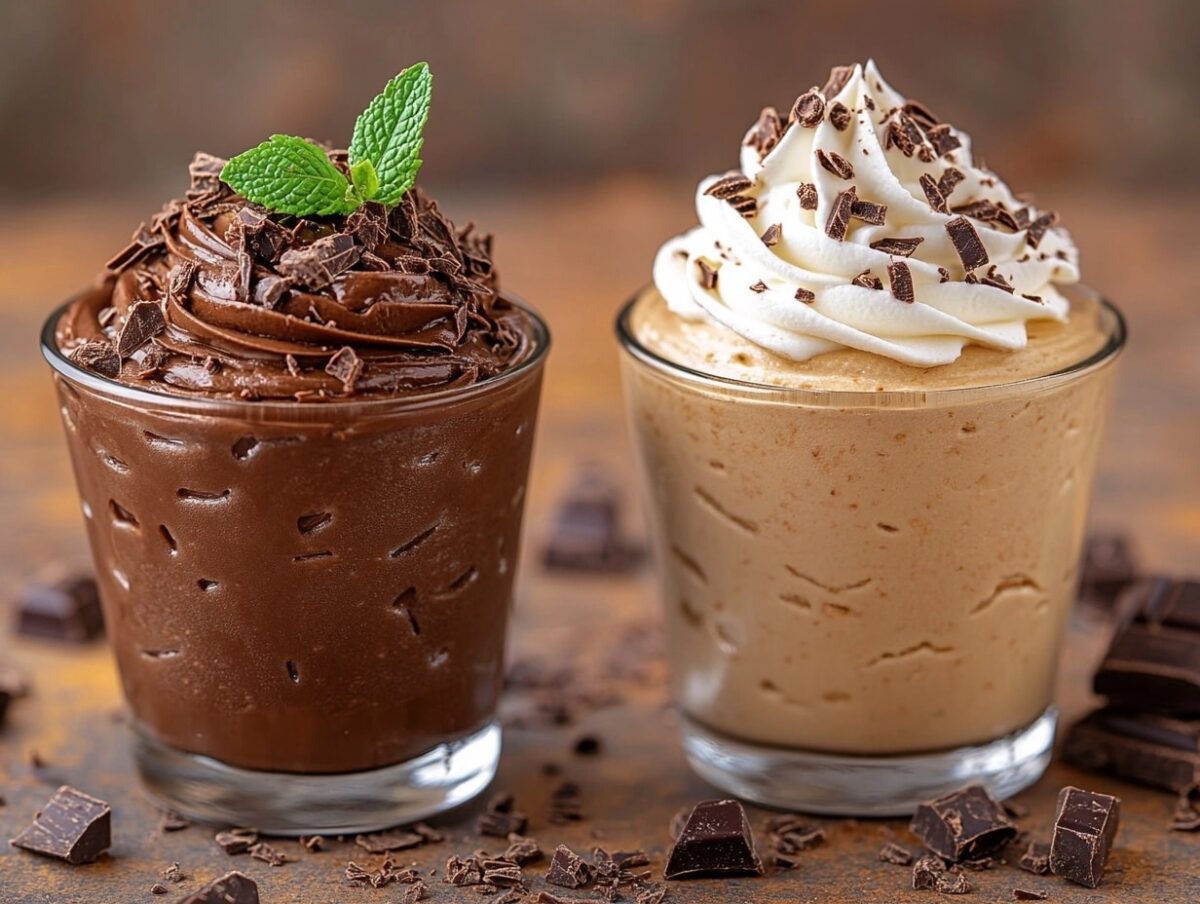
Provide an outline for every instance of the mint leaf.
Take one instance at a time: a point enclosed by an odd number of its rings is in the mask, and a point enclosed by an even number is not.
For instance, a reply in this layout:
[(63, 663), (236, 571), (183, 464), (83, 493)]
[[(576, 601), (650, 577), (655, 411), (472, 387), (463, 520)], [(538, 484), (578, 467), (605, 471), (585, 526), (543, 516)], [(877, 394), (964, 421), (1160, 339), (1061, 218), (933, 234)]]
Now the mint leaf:
[(372, 161), (380, 183), (376, 200), (388, 205), (397, 205), (414, 183), (422, 162), (419, 156), (423, 142), (422, 133), (428, 117), (431, 96), (432, 76), (427, 64), (423, 62), (407, 68), (391, 80), (380, 94), (374, 98), (356, 121), (349, 151), (351, 167), (366, 160)]
[(377, 173), (372, 163), (368, 158), (351, 166), (351, 181), (359, 196), (365, 200), (375, 199), (380, 187), (380, 181)]
[(361, 197), (343, 173), (334, 166), (323, 149), (301, 138), (277, 134), (261, 144), (229, 160), (222, 170), (220, 178), (248, 200), (280, 213), (301, 215), (349, 213), (361, 204)]

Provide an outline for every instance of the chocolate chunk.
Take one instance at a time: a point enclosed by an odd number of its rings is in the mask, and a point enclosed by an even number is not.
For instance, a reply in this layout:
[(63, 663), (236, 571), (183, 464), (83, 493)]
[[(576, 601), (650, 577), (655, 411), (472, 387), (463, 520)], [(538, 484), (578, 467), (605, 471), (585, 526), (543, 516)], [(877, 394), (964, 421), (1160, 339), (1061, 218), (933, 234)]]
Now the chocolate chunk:
[(425, 838), (420, 834), (403, 829), (394, 829), (373, 833), (356, 835), (355, 843), (370, 853), (377, 854), (409, 849), (425, 844)]
[(814, 128), (823, 121), (826, 107), (825, 99), (815, 87), (796, 99), (791, 112), (791, 119), (802, 127), (807, 128)]
[(769, 226), (764, 232), (761, 237), (762, 242), (768, 247), (773, 246), (778, 243), (782, 235), (782, 226), (777, 223)]
[(250, 846), (248, 851), (251, 857), (274, 867), (282, 866), (292, 861), (293, 859), (268, 843), (260, 841)]
[(706, 875), (762, 874), (763, 867), (755, 848), (752, 832), (742, 804), (735, 800), (712, 800), (699, 803), (694, 807), (669, 853), (664, 875), (667, 880)]
[(893, 842), (887, 842), (880, 850), (877, 855), (878, 861), (904, 866), (912, 865), (913, 859), (913, 855), (909, 850)]
[(844, 240), (848, 230), (853, 205), (857, 198), (855, 188), (852, 186), (837, 195), (826, 222), (825, 231), (828, 236), (838, 241)]
[(569, 781), (563, 781), (551, 794), (548, 817), (551, 824), (563, 824), (583, 820), (582, 800), (582, 790), (577, 783)]
[(62, 785), (36, 815), (32, 824), (10, 842), (14, 846), (35, 853), (64, 860), (74, 865), (92, 862), (111, 846), (111, 810), (108, 804), (67, 785)]
[(961, 171), (953, 167), (948, 167), (937, 181), (937, 187), (940, 194), (944, 200), (949, 198), (955, 188), (965, 177)]
[(1021, 856), (1018, 862), (1018, 868), (1039, 875), (1044, 875), (1050, 873), (1050, 864), (1049, 860), (1050, 850), (1050, 845), (1042, 842), (1030, 842), (1027, 848)]
[(911, 272), (907, 264), (900, 262), (893, 262), (888, 264), (887, 269), (891, 290), (894, 297), (903, 302), (910, 304), (916, 300)]
[(739, 171), (731, 171), (715, 181), (706, 189), (704, 193), (722, 200), (728, 200), (742, 194), (753, 186), (753, 182)]
[(716, 288), (718, 279), (718, 270), (712, 266), (702, 258), (697, 258), (696, 262), (700, 275), (701, 283), (705, 289), (712, 290)]
[[(543, 564), (549, 569), (580, 572), (623, 573), (637, 566), (642, 560), (643, 550), (623, 535), (622, 527), (620, 490), (610, 476), (600, 470), (589, 468), (577, 474), (554, 515), (553, 532), (542, 554)], [(717, 273), (698, 258), (702, 274), (711, 273), (714, 287)]]
[(345, 224), (346, 231), (353, 234), (358, 243), (368, 251), (373, 251), (388, 238), (387, 210), (383, 205), (375, 202), (368, 201), (357, 208), (347, 217)]
[(528, 817), (516, 807), (514, 795), (507, 793), (498, 793), (490, 799), (484, 811), (476, 820), (476, 829), (478, 833), (507, 839), (509, 835), (523, 833), (528, 823)]
[(988, 254), (973, 225), (965, 217), (959, 216), (945, 223), (945, 228), (965, 269), (969, 272), (987, 264), (989, 260)]
[(286, 297), (289, 291), (289, 285), (287, 280), (279, 276), (269, 275), (257, 280), (254, 285), (253, 296), (254, 302), (268, 309), (275, 310)]
[(1038, 248), (1046, 232), (1058, 222), (1058, 215), (1054, 212), (1049, 212), (1041, 215), (1028, 225), (1027, 230), (1027, 241), (1030, 246), (1034, 248)]
[(120, 374), (121, 366), (121, 357), (111, 343), (103, 339), (91, 339), (72, 351), (70, 355), (71, 360), (80, 367), (109, 378), (115, 378)]
[(829, 112), (829, 118), (832, 125), (839, 131), (843, 131), (849, 126), (851, 119), (851, 114), (849, 109), (840, 102), (834, 102), (831, 106)]
[(212, 882), (195, 892), (179, 900), (176, 904), (259, 904), (259, 897), (257, 885), (254, 880), (239, 872), (233, 871)]
[(364, 364), (351, 346), (345, 346), (332, 356), (324, 368), (325, 372), (342, 382), (344, 391), (348, 393), (352, 392), (357, 381), (363, 370)]
[(798, 854), (822, 844), (826, 837), (824, 829), (795, 814), (786, 814), (770, 818), (766, 824), (771, 863), (776, 867), (783, 869), (793, 869), (799, 866)]
[(1200, 720), (1187, 720), (1147, 713), (1134, 713), (1112, 708), (1105, 708), (1095, 711), (1071, 727), (1063, 744), (1062, 755), (1067, 762), (1089, 769), (1108, 772), (1124, 778), (1167, 790), (1180, 792), (1200, 780)]
[(780, 116), (774, 107), (767, 106), (763, 108), (756, 122), (747, 133), (743, 141), (744, 145), (754, 147), (760, 159), (764, 158), (778, 143), (783, 134), (784, 128)]
[(214, 837), (215, 842), (227, 854), (232, 856), (248, 852), (252, 845), (256, 844), (258, 840), (257, 832), (251, 829), (242, 829), (236, 828), (230, 830), (216, 833)]
[(1043, 892), (1013, 888), (1012, 893), (1013, 899), (1017, 901), (1026, 901), (1047, 900), (1048, 895)]
[(1180, 716), (1200, 716), (1200, 582), (1158, 577), (1141, 582), (1130, 590), (1128, 598), (1132, 619), (1117, 631), (1093, 682), (1096, 693), (1107, 696), (1111, 704)]
[(1171, 830), (1188, 832), (1200, 830), (1200, 783), (1185, 789), (1180, 795), (1168, 827)]
[(545, 879), (547, 883), (568, 888), (580, 888), (589, 884), (592, 880), (592, 871), (590, 866), (580, 857), (564, 845), (559, 845), (553, 855)]
[(750, 286), (750, 290), (758, 294), (760, 294), (767, 291), (768, 287), (762, 280), (759, 280)]
[(160, 815), (159, 828), (161, 832), (166, 833), (181, 831), (190, 827), (191, 821), (172, 810), (166, 810)]
[(150, 889), (150, 893), (154, 895), (164, 895), (169, 893), (169, 889), (160, 883), (154, 883)]
[(888, 125), (885, 135), (885, 151), (894, 146), (899, 148), (906, 157), (912, 157), (916, 149), (916, 145), (910, 136), (897, 121), (892, 121)]
[(841, 92), (852, 76), (854, 71), (854, 66), (834, 66), (831, 70), (827, 82), (820, 91), (827, 100), (831, 100)]
[(796, 288), (794, 297), (799, 301), (806, 303), (813, 303), (815, 300), (815, 293), (805, 288)]
[(324, 849), (325, 839), (320, 835), (314, 835), (310, 836), (300, 835), (297, 842), (309, 853), (318, 853)]
[(945, 124), (940, 124), (928, 128), (925, 133), (927, 139), (932, 145), (937, 156), (941, 157), (961, 147), (961, 141), (954, 133), (950, 126)]
[(882, 280), (872, 274), (870, 270), (866, 270), (856, 276), (851, 282), (851, 284), (859, 287), (876, 290), (882, 290), (883, 286)]
[(816, 210), (818, 205), (818, 195), (815, 185), (808, 183), (800, 183), (797, 189), (797, 193), (800, 203), (801, 208), (807, 210)]
[(910, 824), (910, 829), (931, 851), (952, 862), (968, 859), (978, 859), (997, 851), (1017, 834), (1016, 828), (1002, 808), (981, 785), (972, 785), (928, 803), (919, 804)]
[(428, 889), (426, 885), (423, 881), (418, 879), (414, 883), (409, 885), (402, 891), (400, 896), (397, 900), (397, 904), (416, 904), (427, 897)]
[(819, 164), (830, 173), (842, 179), (847, 180), (853, 178), (854, 172), (853, 166), (846, 159), (836, 152), (817, 149), (816, 154)]
[(159, 231), (148, 228), (143, 222), (134, 233), (128, 245), (111, 258), (105, 265), (106, 269), (114, 273), (118, 273), (124, 270), (152, 251), (164, 245), (165, 239)]
[(104, 627), (99, 595), (94, 579), (81, 575), (49, 575), (25, 585), (16, 601), (17, 614), (16, 629), (18, 634), (74, 643), (83, 643), (101, 634)]
[(279, 272), (293, 280), (296, 284), (315, 290), (329, 286), (337, 275), (355, 264), (362, 250), (355, 244), (352, 236), (345, 234), (335, 234), (320, 238), (307, 245), (289, 250), (282, 254), (277, 264)]
[(961, 873), (950, 871), (942, 859), (932, 855), (924, 855), (913, 865), (912, 884), (913, 890), (933, 890), (941, 894), (954, 895), (971, 893), (972, 887), (966, 878)]
[(930, 174), (926, 173), (920, 176), (919, 182), (930, 206), (934, 211), (945, 214), (949, 212), (945, 199), (937, 183)]
[(1089, 536), (1085, 544), (1082, 562), (1080, 583), (1082, 599), (1110, 607), (1114, 604), (1121, 593), (1137, 576), (1137, 562), (1128, 539), (1122, 535), (1105, 534)]
[(1101, 883), (1105, 866), (1119, 823), (1120, 800), (1112, 796), (1068, 786), (1061, 790), (1058, 797), (1057, 811), (1050, 851), (1050, 869), (1054, 874), (1090, 888), (1095, 888)]
[(1011, 294), (1015, 291), (1012, 286), (1002, 274), (1000, 274), (994, 264), (980, 281), (980, 284), (985, 285), (1005, 291)]
[[(377, 871), (372, 872), (351, 861), (343, 872), (347, 880), (357, 885), (368, 885), (374, 888), (382, 888), (395, 882), (406, 883), (415, 883), (419, 879), (414, 869), (397, 867), (394, 861), (389, 857), (384, 860)], [(452, 867), (456, 868), (453, 874), (461, 880), (454, 884), (467, 885), (478, 885), (481, 881), (481, 871), (477, 858), (473, 857), (466, 864), (455, 857), (448, 862), (446, 868), (447, 875), (446, 881), (451, 882)]]
[(509, 847), (504, 852), (503, 857), (520, 865), (523, 865), (543, 859), (544, 853), (535, 839), (524, 837), (517, 833), (513, 833), (508, 836)]
[(883, 225), (885, 221), (887, 206), (883, 204), (862, 200), (855, 200), (851, 209), (852, 216), (866, 223), (873, 225)]
[(906, 257), (911, 256), (923, 241), (923, 237), (903, 238), (897, 238), (880, 239), (870, 243), (870, 247), (890, 255)]
[(166, 328), (166, 321), (159, 303), (151, 301), (139, 301), (131, 306), (119, 335), (116, 348), (118, 355), (122, 358), (129, 358), (147, 342)]

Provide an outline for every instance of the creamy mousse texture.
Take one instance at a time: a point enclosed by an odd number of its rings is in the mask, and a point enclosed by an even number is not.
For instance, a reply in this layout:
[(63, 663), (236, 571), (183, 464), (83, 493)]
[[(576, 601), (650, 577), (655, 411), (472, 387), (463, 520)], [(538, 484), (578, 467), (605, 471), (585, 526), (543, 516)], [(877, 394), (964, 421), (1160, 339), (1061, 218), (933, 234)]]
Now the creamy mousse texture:
[(369, 203), (348, 215), (302, 218), (275, 214), (246, 202), (216, 179), (223, 161), (200, 154), (186, 199), (170, 203), (112, 262), (98, 286), (73, 303), (58, 323), (59, 346), (100, 381), (58, 367), (57, 386), (110, 635), (130, 707), (140, 730), (174, 748), (249, 769), (305, 773), (350, 773), (394, 764), (470, 736), (491, 723), (503, 681), (503, 657), (545, 340), (530, 316), (500, 295), (487, 238), (456, 227), (416, 188), (390, 210)]
[[(998, 178), (972, 159), (967, 137), (893, 91), (870, 65), (835, 68), (826, 87), (802, 94), (789, 117), (765, 110), (743, 146), (743, 171), (702, 182), (697, 200), (702, 226), (665, 244), (655, 266), (655, 283), (635, 303), (626, 322), (636, 342), (669, 364), (624, 355), (623, 373), (657, 551), (676, 698), (690, 718), (717, 732), (764, 744), (844, 754), (897, 754), (941, 750), (993, 740), (1033, 723), (1050, 704), (1063, 628), (1074, 594), (1089, 491), (1113, 372), (1104, 365), (1054, 378), (1100, 352), (1112, 334), (1111, 314), (1075, 283), (1076, 251), (1054, 217), (1021, 203)], [(855, 392), (836, 400), (803, 390)]]

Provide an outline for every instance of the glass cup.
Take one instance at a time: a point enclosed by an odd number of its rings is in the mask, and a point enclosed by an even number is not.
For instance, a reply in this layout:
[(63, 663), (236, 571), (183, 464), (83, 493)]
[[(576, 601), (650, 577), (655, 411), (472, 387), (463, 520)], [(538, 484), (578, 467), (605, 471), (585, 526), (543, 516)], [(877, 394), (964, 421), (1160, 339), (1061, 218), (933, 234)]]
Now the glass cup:
[[(1009, 796), (1037, 780), (1049, 762), (1056, 721), (1052, 700), (1060, 647), (1075, 592), (1091, 484), (1117, 356), (1125, 341), (1125, 325), (1115, 306), (1095, 299), (1105, 340), (1100, 351), (1057, 373), (1002, 385), (921, 392), (808, 391), (726, 380), (672, 363), (641, 344), (631, 324), (640, 303), (658, 295), (649, 287), (627, 304), (618, 319), (624, 391), (639, 454), (644, 502), (657, 561), (675, 700), (683, 714), (683, 748), (694, 771), (713, 784), (748, 800), (791, 809), (851, 815), (897, 815), (968, 782), (981, 782), (998, 796)], [(1072, 290), (1076, 303), (1091, 292)]]
[(145, 784), (167, 805), (192, 817), (282, 834), (363, 832), (417, 819), (460, 804), (486, 788), (498, 765), (501, 733), (494, 714), (502, 685), (505, 639), (540, 385), (549, 339), (544, 323), (529, 310), (531, 352), (511, 370), (479, 383), (401, 398), (326, 403), (256, 402), (166, 395), (111, 381), (79, 368), (58, 350), (54, 331), (65, 306), (50, 317), (42, 334), (42, 352), (52, 367), (110, 637), (132, 718), (135, 758)]

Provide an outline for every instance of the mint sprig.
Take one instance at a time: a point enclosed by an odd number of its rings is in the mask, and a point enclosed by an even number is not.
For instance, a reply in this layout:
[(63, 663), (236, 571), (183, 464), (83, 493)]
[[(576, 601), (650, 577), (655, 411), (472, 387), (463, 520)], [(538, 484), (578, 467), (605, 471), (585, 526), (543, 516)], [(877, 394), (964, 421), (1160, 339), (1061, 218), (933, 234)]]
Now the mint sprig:
[(219, 178), (249, 201), (277, 212), (295, 215), (348, 214), (369, 199), (391, 206), (397, 205), (413, 185), (422, 163), (420, 153), (431, 100), (432, 76), (427, 64), (422, 62), (401, 71), (357, 118), (349, 151), (349, 179), (329, 158), (325, 150), (310, 141), (295, 136), (275, 135), (261, 144), (228, 160)]

